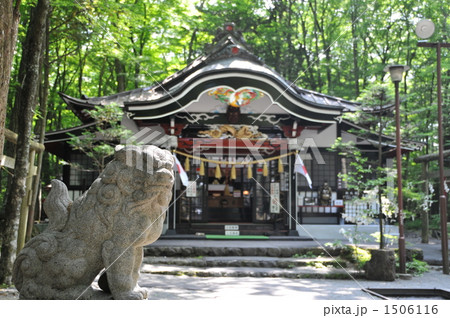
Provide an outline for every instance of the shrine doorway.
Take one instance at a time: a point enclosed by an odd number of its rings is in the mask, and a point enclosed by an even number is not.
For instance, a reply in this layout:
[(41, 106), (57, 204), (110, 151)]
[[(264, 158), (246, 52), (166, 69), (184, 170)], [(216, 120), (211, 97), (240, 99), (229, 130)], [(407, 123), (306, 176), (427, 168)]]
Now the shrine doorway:
[[(288, 204), (289, 193), (288, 178), (288, 167), (286, 163), (286, 172), (278, 173), (278, 160), (267, 161), (267, 171), (264, 172), (264, 164), (244, 165), (235, 165), (234, 173), (231, 166), (220, 165), (220, 175), (217, 175), (217, 164), (204, 162), (204, 175), (200, 176), (200, 164), (195, 161), (191, 163), (189, 171), (189, 179), (194, 180), (190, 190), (181, 195), (177, 211), (179, 228), (198, 228), (194, 225), (203, 224), (241, 224), (268, 225), (272, 228), (283, 229), (288, 227), (289, 216), (286, 211)], [(277, 201), (273, 205), (274, 194)]]

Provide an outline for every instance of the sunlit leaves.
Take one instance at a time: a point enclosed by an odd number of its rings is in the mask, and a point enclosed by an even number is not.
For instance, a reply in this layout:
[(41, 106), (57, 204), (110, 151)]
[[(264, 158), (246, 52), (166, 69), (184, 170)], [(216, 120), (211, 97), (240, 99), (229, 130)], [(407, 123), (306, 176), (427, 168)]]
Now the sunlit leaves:
[[(194, 59), (204, 53), (205, 46), (213, 41), (216, 31), (227, 22), (234, 22), (252, 51), (288, 80), (301, 87), (352, 100), (357, 99), (370, 106), (364, 99), (365, 92), (374, 85), (385, 84), (392, 90), (393, 86), (383, 69), (388, 63), (408, 64), (411, 68), (400, 88), (403, 138), (424, 142), (423, 153), (437, 151), (436, 74), (436, 53), (434, 49), (417, 47), (418, 39), (414, 32), (415, 24), (423, 18), (431, 19), (436, 25), (436, 31), (430, 41), (448, 41), (450, 20), (449, 9), (445, 1), (417, 0), (388, 1), (384, 0), (218, 0), (214, 1), (192, 0), (53, 0), (48, 51), (50, 63), (48, 107), (48, 131), (72, 127), (81, 124), (58, 95), (58, 90), (78, 98), (83, 94), (92, 97), (117, 93), (119, 78), (124, 81), (124, 90), (152, 85), (184, 67)], [(449, 61), (450, 51), (446, 48), (442, 51), (443, 73), (443, 93), (446, 134), (450, 134), (449, 116), (450, 84)], [(16, 80), (21, 51), (19, 42), (12, 74), (10, 100), (9, 105), (13, 104), (14, 89), (21, 83)], [(36, 1), (24, 1), (21, 8), (22, 20), (18, 39), (23, 41), (29, 9)], [(410, 178), (420, 178), (420, 166), (406, 165)], [(353, 119), (373, 123), (374, 128), (377, 121), (357, 113)], [(391, 119), (386, 118), (384, 133), (390, 134), (394, 132)], [(392, 103), (392, 100), (375, 101), (374, 108), (380, 102)], [(413, 153), (411, 158), (419, 154)]]
[(120, 122), (123, 115), (122, 109), (115, 104), (111, 104), (103, 106), (98, 106), (93, 109), (85, 112), (96, 122), (95, 129), (84, 131), (80, 137), (69, 133), (72, 139), (68, 142), (74, 150), (81, 151), (92, 159), (94, 164), (99, 171), (101, 171), (106, 163), (108, 158), (114, 154), (115, 146), (122, 140), (126, 140), (133, 135), (131, 131), (121, 126)]

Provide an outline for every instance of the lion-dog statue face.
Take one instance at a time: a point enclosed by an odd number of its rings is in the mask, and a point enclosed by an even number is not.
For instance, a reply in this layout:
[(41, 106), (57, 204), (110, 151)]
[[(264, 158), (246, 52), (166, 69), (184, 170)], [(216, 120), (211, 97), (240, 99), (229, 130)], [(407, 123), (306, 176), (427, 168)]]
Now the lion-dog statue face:
[(170, 152), (153, 146), (128, 146), (116, 152), (115, 157), (108, 165), (87, 191), (72, 203), (67, 188), (61, 181), (53, 180), (51, 190), (44, 204), (45, 211), (49, 218), (49, 224), (46, 230), (28, 242), (18, 256), (14, 264), (13, 279), (22, 299), (92, 299), (100, 297), (102, 293), (93, 289), (91, 284), (100, 271), (104, 270), (100, 285), (101, 289), (110, 292), (113, 299), (147, 299), (147, 291), (137, 285), (143, 254), (143, 246), (152, 243), (160, 236), (167, 207), (172, 195), (174, 159)]

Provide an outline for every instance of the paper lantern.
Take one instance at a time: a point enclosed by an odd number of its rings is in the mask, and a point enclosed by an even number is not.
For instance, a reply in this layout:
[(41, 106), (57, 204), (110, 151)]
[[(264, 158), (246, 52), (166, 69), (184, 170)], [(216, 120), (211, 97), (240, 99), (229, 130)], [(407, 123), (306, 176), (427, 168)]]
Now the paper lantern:
[(283, 163), (282, 162), (281, 158), (279, 158), (278, 163), (278, 171), (279, 173), (283, 173), (284, 171)]
[(220, 178), (221, 180), (222, 175), (221, 173), (220, 166), (219, 164), (216, 165), (215, 174), (215, 178), (219, 180)]
[(265, 162), (263, 168), (263, 176), (266, 177), (268, 176), (268, 169), (267, 162)]
[(199, 174), (200, 176), (204, 176), (205, 174), (205, 170), (203, 161), (200, 162), (200, 167)]
[(224, 196), (231, 196), (230, 189), (229, 191), (229, 186), (227, 183), (225, 186), (224, 192)]

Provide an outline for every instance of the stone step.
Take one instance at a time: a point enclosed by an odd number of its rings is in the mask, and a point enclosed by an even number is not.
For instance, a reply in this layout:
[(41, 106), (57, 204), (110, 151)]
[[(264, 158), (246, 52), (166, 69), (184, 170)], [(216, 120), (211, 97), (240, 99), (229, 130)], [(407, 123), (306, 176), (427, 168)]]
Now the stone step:
[(364, 272), (353, 269), (331, 268), (327, 267), (323, 268), (305, 267), (297, 267), (288, 269), (278, 268), (246, 267), (221, 267), (205, 268), (188, 266), (166, 265), (157, 265), (143, 264), (140, 273), (166, 275), (184, 275), (196, 277), (271, 277), (296, 279), (301, 278), (339, 279), (358, 279), (364, 277)]
[(177, 233), (182, 234), (193, 234), (197, 233), (225, 235), (227, 225), (228, 226), (232, 226), (234, 231), (239, 231), (240, 235), (265, 235), (269, 236), (278, 235), (287, 236), (289, 231), (286, 229), (279, 229), (275, 228), (273, 224), (264, 224), (242, 223), (192, 223), (190, 224), (182, 224), (177, 227)]
[(305, 258), (287, 258), (265, 257), (234, 256), (210, 257), (180, 257), (150, 256), (144, 258), (143, 263), (148, 264), (157, 265), (191, 266), (200, 268), (215, 267), (247, 267), (270, 268), (284, 268), (307, 267), (322, 268), (326, 267), (333, 268), (345, 268), (349, 267), (346, 261), (339, 258), (334, 259), (329, 257)]
[(329, 248), (326, 253), (321, 247), (240, 247), (197, 246), (178, 246), (151, 245), (144, 247), (144, 256), (164, 256), (177, 257), (220, 256), (250, 256), (273, 257), (289, 257), (307, 255), (314, 256), (325, 255), (334, 257), (339, 255), (341, 251), (341, 248)]

